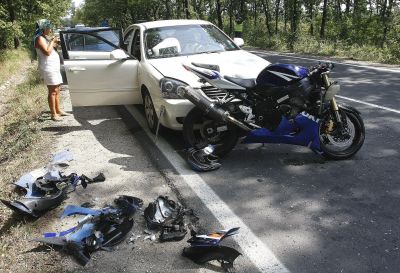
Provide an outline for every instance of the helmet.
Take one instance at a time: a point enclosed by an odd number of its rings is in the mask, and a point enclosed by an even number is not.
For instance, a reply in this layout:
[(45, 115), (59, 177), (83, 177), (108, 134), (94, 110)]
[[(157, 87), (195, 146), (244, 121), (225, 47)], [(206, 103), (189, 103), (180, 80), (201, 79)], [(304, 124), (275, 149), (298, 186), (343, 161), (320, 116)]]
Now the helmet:
[(218, 161), (219, 161), (219, 159), (216, 155), (212, 154), (214, 150), (214, 147), (210, 145), (207, 146), (201, 149), (196, 148), (192, 148), (188, 149), (188, 162), (194, 171), (210, 171), (218, 169), (221, 165)]

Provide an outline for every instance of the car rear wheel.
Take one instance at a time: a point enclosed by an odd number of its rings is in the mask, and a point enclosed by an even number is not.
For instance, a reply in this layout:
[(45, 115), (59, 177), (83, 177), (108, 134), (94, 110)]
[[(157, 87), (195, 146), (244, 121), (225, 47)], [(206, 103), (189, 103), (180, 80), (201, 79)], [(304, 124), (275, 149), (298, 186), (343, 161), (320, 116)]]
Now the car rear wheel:
[(145, 91), (143, 94), (143, 98), (145, 115), (147, 123), (149, 128), (152, 133), (156, 133), (157, 129), (158, 122), (158, 118), (150, 95), (148, 91)]

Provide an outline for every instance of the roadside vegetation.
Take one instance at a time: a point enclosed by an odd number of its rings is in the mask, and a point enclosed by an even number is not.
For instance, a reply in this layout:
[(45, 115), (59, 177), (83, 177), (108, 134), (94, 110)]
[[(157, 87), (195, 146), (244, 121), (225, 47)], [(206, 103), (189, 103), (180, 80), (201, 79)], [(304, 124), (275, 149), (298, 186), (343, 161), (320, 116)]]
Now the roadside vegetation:
[(0, 51), (0, 86), (12, 75), (18, 71), (22, 67), (23, 63), (29, 61), (29, 54), (27, 50), (21, 48), (17, 50), (11, 50), (11, 49)]
[(78, 22), (84, 23), (89, 26), (99, 26), (103, 19), (107, 19), (111, 26), (124, 28), (130, 24), (142, 20), (177, 19), (181, 18), (202, 19), (213, 22), (227, 33), (233, 37), (236, 20), (240, 17), (243, 21), (243, 34), (246, 44), (272, 50), (336, 57), (396, 64), (400, 64), (400, 2), (395, 0), (343, 0), (339, 1), (329, 0), (205, 0), (198, 1), (186, 0), (167, 1), (163, 0), (121, 0), (105, 2), (101, 0), (86, 0), (83, 6), (72, 10), (73, 14), (72, 23)]
[[(41, 18), (49, 18), (56, 26), (73, 26), (79, 23), (83, 23), (88, 26), (99, 26), (106, 18), (110, 26), (124, 28), (133, 23), (143, 20), (180, 19), (203, 19), (213, 22), (227, 33), (233, 37), (237, 18), (242, 18), (244, 39), (247, 45), (271, 50), (337, 57), (394, 64), (400, 64), (400, 2), (395, 0), (318, 0), (167, 0), (117, 0), (113, 1), (93, 0), (85, 0), (84, 4), (77, 7), (69, 0), (16, 0), (10, 1), (0, 0), (0, 49), (17, 48), (22, 45), (31, 46), (31, 42), (35, 21)], [(73, 14), (71, 19), (61, 18), (69, 13)]]
[[(9, 79), (9, 85), (1, 91), (0, 110), (0, 198), (8, 200), (16, 198), (18, 195), (11, 183), (16, 181), (20, 176), (33, 169), (44, 166), (43, 162), (47, 162), (49, 155), (49, 136), (44, 135), (41, 131), (42, 125), (41, 119), (43, 112), (47, 110), (47, 93), (46, 88), (41, 81), (35, 64), (30, 64), (29, 55), (25, 50), (7, 51), (7, 57), (2, 56), (0, 63), (0, 70), (6, 69), (7, 76), (1, 79)], [(39, 272), (32, 261), (25, 261), (23, 252), (31, 249), (29, 239), (36, 235), (39, 226), (43, 223), (39, 221), (33, 221), (24, 217), (14, 214), (7, 208), (1, 204), (0, 209), (0, 272)], [(54, 255), (49, 255), (45, 262), (52, 262), (48, 260)], [(21, 83), (13, 84), (14, 80)], [(25, 64), (28, 59), (28, 65)]]

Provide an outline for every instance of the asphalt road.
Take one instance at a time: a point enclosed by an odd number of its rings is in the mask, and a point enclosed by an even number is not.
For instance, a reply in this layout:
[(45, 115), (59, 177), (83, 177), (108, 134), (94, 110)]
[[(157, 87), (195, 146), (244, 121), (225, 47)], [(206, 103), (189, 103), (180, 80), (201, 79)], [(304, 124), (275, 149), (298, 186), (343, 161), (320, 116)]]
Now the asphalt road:
[[(190, 196), (189, 203), (210, 216), (210, 225), (242, 225), (242, 236), (235, 241), (252, 265), (245, 272), (289, 272), (293, 273), (332, 272), (360, 273), (375, 272), (400, 272), (400, 184), (400, 140), (400, 70), (372, 66), (337, 63), (331, 76), (342, 84), (339, 102), (356, 107), (362, 114), (366, 130), (366, 139), (363, 147), (353, 159), (342, 161), (326, 161), (306, 148), (287, 145), (268, 144), (264, 145), (238, 145), (233, 152), (222, 161), (223, 166), (220, 170), (208, 173), (192, 174), (177, 156), (183, 149), (180, 133), (165, 130), (154, 148), (164, 155), (164, 172), (185, 196)], [(306, 58), (262, 52), (261, 56), (272, 62), (288, 63), (309, 66), (318, 61)]]

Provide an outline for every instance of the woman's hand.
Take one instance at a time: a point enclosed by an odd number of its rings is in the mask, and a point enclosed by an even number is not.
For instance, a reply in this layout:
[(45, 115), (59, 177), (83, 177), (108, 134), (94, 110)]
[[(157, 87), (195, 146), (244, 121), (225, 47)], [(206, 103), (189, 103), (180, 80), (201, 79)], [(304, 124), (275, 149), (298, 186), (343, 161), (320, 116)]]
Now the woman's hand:
[(48, 43), (44, 37), (40, 36), (39, 36), (36, 41), (36, 43), (35, 47), (41, 50), (45, 55), (50, 56), (50, 55), (54, 49), (54, 45), (55, 47), (57, 44), (56, 40), (60, 41), (59, 40), (59, 36), (54, 38)]
[(60, 38), (56, 36), (56, 37), (53, 38), (53, 42), (57, 44), (61, 43), (60, 42)]

